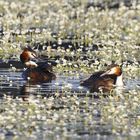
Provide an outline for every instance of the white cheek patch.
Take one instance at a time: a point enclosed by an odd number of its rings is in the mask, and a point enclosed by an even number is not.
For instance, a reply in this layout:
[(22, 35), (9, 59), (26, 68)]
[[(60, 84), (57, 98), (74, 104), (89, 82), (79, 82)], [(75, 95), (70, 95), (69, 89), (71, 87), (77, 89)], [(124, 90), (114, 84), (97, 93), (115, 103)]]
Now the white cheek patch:
[(31, 58), (35, 58), (36, 56), (36, 54), (29, 52), (29, 57)]
[(101, 77), (105, 75), (109, 75), (116, 74), (117, 70), (117, 68), (115, 67), (113, 68), (112, 68), (104, 73), (99, 76)]
[(115, 74), (116, 72), (116, 68), (112, 68), (109, 72), (108, 74)]
[(110, 75), (115, 73), (111, 70), (109, 70), (104, 73), (99, 76), (101, 77), (106, 75)]
[(31, 61), (27, 61), (29, 62), (25, 62), (25, 65), (28, 67), (37, 67), (38, 66), (35, 62)]

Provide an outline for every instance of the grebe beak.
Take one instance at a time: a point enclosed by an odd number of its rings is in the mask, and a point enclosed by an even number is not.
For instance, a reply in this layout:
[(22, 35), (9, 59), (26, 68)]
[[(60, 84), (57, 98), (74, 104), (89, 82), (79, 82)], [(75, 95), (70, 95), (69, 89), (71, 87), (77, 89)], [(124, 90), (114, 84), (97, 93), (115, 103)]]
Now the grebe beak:
[(111, 75), (116, 73), (116, 69), (114, 68), (111, 69), (100, 75), (100, 77), (107, 75)]
[(106, 75), (109, 75), (111, 70), (109, 70), (104, 73), (99, 76), (102, 77)]
[(27, 46), (24, 51), (23, 54), (24, 52), (27, 53), (30, 58), (37, 58), (38, 57), (35, 51), (34, 50), (33, 51), (31, 47)]
[(31, 58), (37, 58), (37, 56), (35, 52), (32, 52), (28, 51), (27, 53), (30, 59)]
[(32, 58), (37, 58), (37, 55), (34, 53), (30, 54), (34, 57)]

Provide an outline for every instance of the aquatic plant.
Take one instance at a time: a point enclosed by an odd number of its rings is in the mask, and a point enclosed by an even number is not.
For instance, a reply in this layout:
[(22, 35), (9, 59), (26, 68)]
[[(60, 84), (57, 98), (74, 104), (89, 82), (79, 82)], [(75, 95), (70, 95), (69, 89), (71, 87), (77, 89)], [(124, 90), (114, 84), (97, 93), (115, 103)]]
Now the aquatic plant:
[[(140, 133), (140, 119), (139, 114), (140, 86), (139, 82), (140, 76), (140, 27), (140, 5), (132, 3), (129, 7), (124, 3), (111, 4), (110, 0), (92, 1), (87, 0), (73, 1), (65, 0), (34, 0), (30, 1), (26, 0), (0, 0), (0, 62), (10, 63), (8, 72), (1, 67), (0, 86), (1, 93), (0, 106), (0, 139), (7, 139), (13, 138), (18, 139), (22, 137), (26, 139), (78, 139), (82, 138), (101, 139), (109, 139), (127, 137), (132, 138), (139, 137)], [(59, 79), (52, 84), (33, 85), (21, 79), (21, 70), (11, 64), (11, 60), (19, 61), (19, 56), (23, 48), (29, 44), (45, 62), (47, 60), (55, 61), (57, 65), (54, 69)], [(121, 93), (114, 90), (104, 99), (101, 92), (98, 99), (94, 98), (98, 93), (91, 93), (86, 89), (79, 86), (80, 81), (91, 74), (96, 71), (101, 70), (114, 61), (119, 64), (122, 63), (125, 82), (127, 87)], [(47, 90), (42, 87), (48, 87)], [(114, 9), (111, 8), (115, 5)]]

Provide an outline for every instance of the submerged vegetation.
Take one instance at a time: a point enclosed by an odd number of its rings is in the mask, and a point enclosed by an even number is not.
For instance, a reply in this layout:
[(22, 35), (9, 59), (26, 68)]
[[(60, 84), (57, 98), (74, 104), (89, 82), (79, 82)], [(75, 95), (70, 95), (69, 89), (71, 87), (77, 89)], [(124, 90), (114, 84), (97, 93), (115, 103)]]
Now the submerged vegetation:
[[(127, 4), (124, 2), (116, 2), (108, 0), (97, 1), (81, 0), (30, 0), (32, 1), (24, 0), (0, 0), (0, 63), (9, 63), (9, 75), (1, 74), (0, 81), (0, 94), (4, 96), (0, 99), (0, 139), (11, 138), (19, 139), (21, 136), (32, 139), (81, 139), (79, 138), (88, 139), (111, 139), (114, 137), (124, 139), (127, 137), (131, 138), (140, 137), (140, 107), (139, 103), (140, 97), (140, 5), (137, 1)], [(9, 91), (4, 91), (3, 81), (10, 87), (14, 86), (19, 90), (21, 86), (20, 76), (15, 74), (19, 72), (18, 65), (11, 64), (11, 60), (19, 61), (19, 56), (23, 48), (28, 45), (37, 51), (40, 58), (47, 60), (55, 61), (57, 65), (54, 69), (59, 78), (53, 83), (52, 88), (58, 89), (53, 92), (53, 95), (47, 98), (46, 90), (42, 92), (42, 85), (27, 85), (35, 87), (25, 102), (19, 97), (12, 98)], [(113, 90), (108, 97), (104, 98), (101, 93), (99, 99), (95, 99), (93, 94), (79, 86), (74, 90), (75, 79), (79, 81), (94, 72), (102, 69), (113, 62), (122, 64), (125, 84), (123, 92), (117, 92)], [(61, 77), (73, 77), (69, 80)], [(17, 82), (10, 77), (17, 77)], [(25, 84), (22, 80), (22, 86)], [(59, 90), (61, 85), (61, 93)]]

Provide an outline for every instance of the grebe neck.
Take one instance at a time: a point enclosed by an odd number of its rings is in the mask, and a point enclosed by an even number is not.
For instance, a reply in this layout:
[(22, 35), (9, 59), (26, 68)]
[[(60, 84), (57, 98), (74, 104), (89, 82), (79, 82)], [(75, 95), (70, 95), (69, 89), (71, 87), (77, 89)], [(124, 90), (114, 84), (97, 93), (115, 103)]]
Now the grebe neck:
[(122, 74), (119, 76), (117, 76), (115, 85), (118, 86), (123, 86), (124, 85), (123, 81)]

